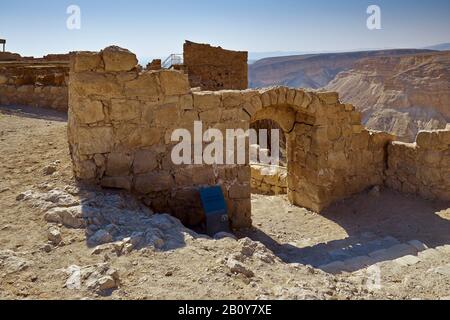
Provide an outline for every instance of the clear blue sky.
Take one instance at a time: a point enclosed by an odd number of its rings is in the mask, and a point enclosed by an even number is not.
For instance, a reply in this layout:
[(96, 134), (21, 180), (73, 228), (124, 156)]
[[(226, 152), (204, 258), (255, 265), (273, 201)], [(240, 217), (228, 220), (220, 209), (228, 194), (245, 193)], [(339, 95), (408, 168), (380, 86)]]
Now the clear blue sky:
[[(246, 50), (252, 52), (277, 51), (336, 51), (375, 48), (392, 48), (421, 47), (450, 41), (450, 0), (444, 0), (325, 0), (129, 0), (0, 0), (0, 38), (7, 38), (7, 49), (25, 55), (39, 56), (49, 53), (60, 53), (76, 50), (98, 50), (111, 44), (116, 44), (134, 51), (141, 57), (163, 57), (171, 53), (181, 53), (184, 40), (209, 43), (232, 49)], [(382, 30), (370, 31), (366, 28), (366, 10), (369, 4), (378, 4), (382, 11)], [(81, 7), (81, 30), (69, 31), (66, 27), (66, 9), (71, 3)]]

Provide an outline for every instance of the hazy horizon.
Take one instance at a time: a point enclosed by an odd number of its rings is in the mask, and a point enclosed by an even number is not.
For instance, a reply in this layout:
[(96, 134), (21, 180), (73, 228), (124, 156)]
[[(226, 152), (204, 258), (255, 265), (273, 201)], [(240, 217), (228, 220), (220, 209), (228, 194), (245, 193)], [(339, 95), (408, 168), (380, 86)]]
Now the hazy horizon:
[[(160, 1), (124, 0), (108, 1), (104, 0), (90, 1), (86, 0), (60, 1), (43, 0), (39, 1), (16, 0), (0, 3), (0, 38), (7, 38), (7, 50), (26, 56), (41, 56), (51, 53), (62, 53), (79, 50), (97, 51), (112, 44), (127, 48), (136, 53), (141, 61), (153, 58), (163, 58), (172, 53), (181, 53), (184, 40), (210, 44), (234, 50), (244, 50), (254, 54), (272, 52), (310, 53), (405, 48), (420, 48), (450, 42), (450, 4), (449, 0), (411, 1), (402, 0), (394, 1), (381, 0), (376, 3), (381, 9), (382, 30), (369, 30), (365, 22), (369, 16), (365, 10), (374, 2), (363, 0), (349, 0), (344, 2), (288, 0), (238, 0), (184, 0)], [(81, 8), (81, 30), (70, 30), (66, 27), (67, 7), (74, 4)]]

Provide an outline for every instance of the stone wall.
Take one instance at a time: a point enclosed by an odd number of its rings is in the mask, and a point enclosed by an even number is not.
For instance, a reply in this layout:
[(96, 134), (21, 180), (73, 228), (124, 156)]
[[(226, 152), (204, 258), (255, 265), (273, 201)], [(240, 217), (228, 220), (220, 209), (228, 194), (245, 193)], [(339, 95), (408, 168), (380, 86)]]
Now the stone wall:
[(389, 145), (388, 150), (389, 157), (386, 184), (391, 188), (405, 193), (416, 194), (428, 199), (437, 199), (450, 201), (450, 130), (441, 130), (437, 131), (422, 131), (417, 135), (416, 142), (411, 144), (398, 142), (394, 142)]
[(184, 66), (185, 70), (188, 74), (191, 87), (199, 87), (203, 90), (210, 90), (214, 91), (227, 89), (240, 90), (248, 89), (248, 53), (235, 51), (225, 50), (220, 47), (215, 47), (205, 44), (199, 44), (187, 41), (184, 45)]
[(251, 164), (251, 184), (252, 192), (257, 193), (268, 195), (274, 195), (287, 194), (287, 168), (278, 166), (271, 166), (256, 164)]
[(231, 106), (226, 114), (222, 116), (217, 110), (220, 106), (221, 98), (220, 94), (206, 93), (192, 94), (187, 77), (183, 72), (163, 70), (138, 72), (136, 68), (137, 61), (134, 54), (119, 48), (108, 48), (100, 53), (79, 52), (72, 58), (69, 91), (69, 139), (75, 174), (79, 179), (93, 181), (106, 187), (127, 189), (139, 194), (157, 212), (168, 212), (182, 220), (185, 224), (194, 225), (201, 223), (203, 216), (200, 206), (198, 188), (202, 186), (222, 185), (227, 202), (231, 224), (236, 228), (250, 226), (250, 169), (248, 165), (219, 165), (215, 166), (193, 165), (174, 165), (171, 160), (171, 150), (176, 143), (171, 141), (171, 134), (175, 129), (185, 128), (192, 133), (194, 121), (202, 120), (205, 127), (218, 126), (247, 129), (248, 122), (236, 120), (235, 115), (239, 115), (240, 108)]
[(172, 213), (187, 224), (194, 225), (200, 223), (203, 217), (199, 207), (198, 188), (202, 186), (222, 185), (227, 202), (232, 226), (238, 228), (251, 226), (250, 169), (248, 157), (243, 165), (175, 165), (171, 160), (171, 151), (177, 143), (170, 141), (174, 129), (184, 128), (192, 133), (194, 121), (202, 121), (203, 129), (214, 128), (223, 132), (227, 129), (249, 129), (250, 123), (261, 119), (272, 119), (278, 123), (287, 136), (288, 179), (287, 183), (289, 199), (293, 203), (319, 212), (334, 201), (373, 186), (383, 184), (386, 161), (386, 146), (392, 139), (391, 135), (366, 131), (361, 124), (361, 115), (350, 105), (340, 104), (337, 93), (318, 93), (282, 87), (259, 90), (229, 91), (192, 91), (185, 73), (173, 70), (163, 70), (138, 72), (136, 56), (123, 48), (111, 47), (99, 53), (79, 52), (72, 56), (69, 90), (69, 141), (75, 174), (79, 178), (109, 187), (126, 189), (139, 194), (155, 211)]
[(162, 69), (162, 64), (161, 59), (155, 59), (153, 60), (147, 64), (146, 69), (149, 70), (158, 70)]
[(19, 61), (15, 62), (0, 62), (0, 105), (21, 105), (41, 107), (47, 107), (60, 110), (67, 110), (68, 106), (68, 90), (67, 85), (69, 68), (67, 63), (45, 63)]
[(7, 52), (0, 52), (0, 61), (18, 61), (22, 59), (22, 58), (19, 54), (15, 53)]

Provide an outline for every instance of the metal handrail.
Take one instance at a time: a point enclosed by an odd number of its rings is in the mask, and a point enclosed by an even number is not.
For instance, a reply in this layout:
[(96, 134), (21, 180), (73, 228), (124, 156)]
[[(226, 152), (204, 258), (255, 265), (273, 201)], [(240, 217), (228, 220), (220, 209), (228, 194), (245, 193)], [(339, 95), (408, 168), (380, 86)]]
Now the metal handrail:
[(170, 69), (172, 66), (177, 65), (182, 65), (183, 63), (183, 54), (172, 54), (162, 63), (162, 67), (166, 69)]

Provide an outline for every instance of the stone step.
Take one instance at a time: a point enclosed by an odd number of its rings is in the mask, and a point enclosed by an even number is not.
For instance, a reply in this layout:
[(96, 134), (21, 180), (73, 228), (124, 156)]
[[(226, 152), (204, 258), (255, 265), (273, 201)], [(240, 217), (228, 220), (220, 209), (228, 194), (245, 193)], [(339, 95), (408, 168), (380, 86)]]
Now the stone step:
[(331, 260), (341, 260), (348, 259), (360, 256), (365, 256), (372, 252), (384, 249), (400, 244), (398, 240), (392, 237), (384, 237), (386, 238), (372, 240), (366, 243), (357, 243), (344, 248), (339, 249), (331, 251), (329, 253)]
[[(416, 240), (410, 241), (407, 243), (397, 243), (398, 241), (394, 238), (389, 237), (374, 242), (365, 248), (373, 248), (378, 249), (365, 255), (358, 256), (341, 260), (337, 260), (320, 266), (318, 268), (326, 272), (334, 274), (345, 272), (351, 273), (371, 266), (377, 263), (387, 261), (392, 261), (401, 266), (411, 266), (420, 262), (423, 258), (420, 257), (420, 253), (436, 249), (425, 249), (428, 247), (421, 242)], [(391, 246), (384, 249), (379, 248), (384, 244), (394, 244)], [(428, 254), (435, 254), (433, 251)]]

